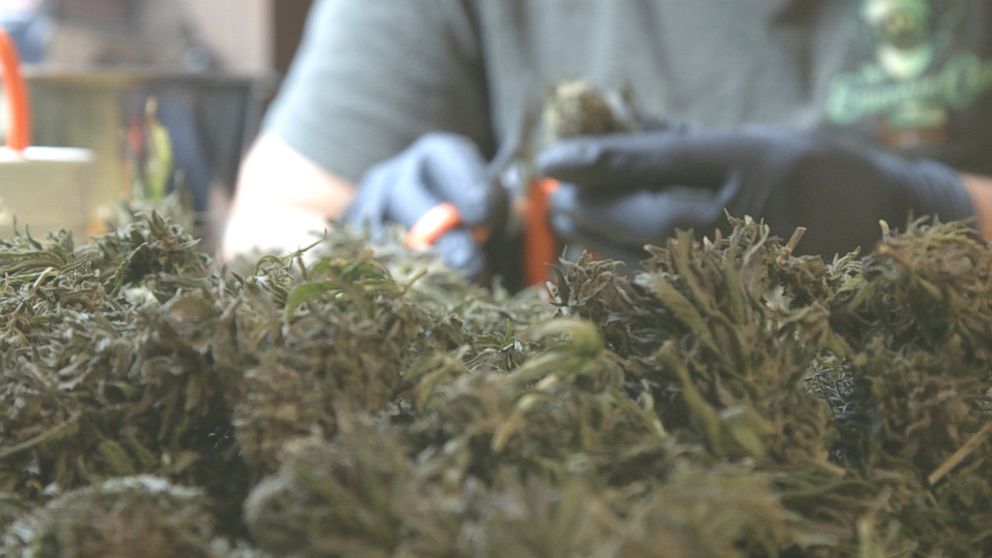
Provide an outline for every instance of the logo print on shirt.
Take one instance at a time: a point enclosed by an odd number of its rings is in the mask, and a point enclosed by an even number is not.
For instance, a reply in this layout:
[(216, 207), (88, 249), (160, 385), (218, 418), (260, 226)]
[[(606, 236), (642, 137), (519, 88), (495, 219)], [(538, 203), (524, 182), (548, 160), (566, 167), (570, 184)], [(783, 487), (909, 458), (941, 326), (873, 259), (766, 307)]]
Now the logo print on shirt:
[(893, 147), (908, 147), (945, 141), (950, 109), (967, 108), (982, 94), (992, 88), (992, 60), (983, 60), (973, 53), (956, 50), (953, 45), (956, 32), (965, 16), (968, 0), (862, 0), (860, 12), (862, 23), (870, 38), (873, 57), (854, 72), (841, 73), (833, 77), (826, 105), (826, 115), (833, 124), (851, 125), (867, 117), (877, 117), (881, 137)]

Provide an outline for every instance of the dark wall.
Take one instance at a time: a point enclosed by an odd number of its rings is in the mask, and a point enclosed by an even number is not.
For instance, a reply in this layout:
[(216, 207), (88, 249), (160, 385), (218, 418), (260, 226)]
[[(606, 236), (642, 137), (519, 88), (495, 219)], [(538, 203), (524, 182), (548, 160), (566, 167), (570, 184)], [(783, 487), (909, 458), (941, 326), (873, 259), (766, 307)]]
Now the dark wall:
[(281, 0), (273, 2), (274, 16), (275, 49), (274, 58), (275, 69), (284, 75), (292, 60), (301, 36), (307, 14), (312, 4), (312, 0)]

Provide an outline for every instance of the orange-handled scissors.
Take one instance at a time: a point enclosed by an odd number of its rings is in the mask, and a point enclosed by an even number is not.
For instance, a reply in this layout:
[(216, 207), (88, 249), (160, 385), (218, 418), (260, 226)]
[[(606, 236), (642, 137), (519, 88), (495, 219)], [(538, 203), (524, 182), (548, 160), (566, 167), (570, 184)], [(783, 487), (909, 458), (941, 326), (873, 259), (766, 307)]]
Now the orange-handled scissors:
[[(557, 259), (560, 247), (549, 220), (549, 197), (557, 187), (557, 181), (547, 178), (536, 178), (524, 184), (522, 190), (516, 194), (516, 201), (510, 208), (516, 213), (511, 218), (519, 221), (523, 239), (522, 272), (525, 285), (541, 285), (550, 278), (550, 267)], [(503, 188), (500, 179), (502, 174), (521, 157), (529, 146), (528, 141), (539, 117), (539, 107), (531, 104), (523, 114), (516, 127), (500, 147), (487, 169), (489, 183), (495, 188)], [(411, 248), (422, 249), (433, 245), (444, 234), (464, 224), (455, 205), (449, 202), (444, 202), (435, 206), (419, 218), (409, 230), (405, 238), (405, 244)], [(489, 231), (482, 226), (472, 230), (477, 243), (481, 245), (488, 239)]]
[[(549, 221), (549, 196), (559, 187), (556, 179), (540, 178), (530, 182), (523, 202), (516, 207), (523, 226), (523, 277), (526, 285), (539, 285), (549, 279), (550, 267), (556, 260), (559, 254), (559, 244)], [(445, 202), (435, 206), (421, 217), (408, 231), (405, 238), (405, 244), (412, 249), (425, 249), (431, 246), (444, 234), (462, 225), (461, 218), (453, 203)], [(473, 235), (478, 243), (484, 243), (489, 232), (483, 228), (473, 229)]]
[(7, 135), (6, 146), (13, 150), (22, 151), (30, 145), (31, 125), (27, 89), (20, 70), (20, 61), (16, 47), (10, 35), (0, 28), (0, 63), (2, 67), (3, 85), (10, 111), (10, 123)]

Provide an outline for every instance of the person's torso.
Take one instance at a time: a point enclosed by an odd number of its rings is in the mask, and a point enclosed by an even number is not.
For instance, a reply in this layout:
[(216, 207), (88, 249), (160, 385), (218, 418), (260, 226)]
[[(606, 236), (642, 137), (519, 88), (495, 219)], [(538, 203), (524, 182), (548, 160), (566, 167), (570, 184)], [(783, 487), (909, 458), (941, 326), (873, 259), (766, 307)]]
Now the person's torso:
[(713, 126), (761, 123), (825, 131), (908, 154), (938, 158), (962, 169), (992, 174), (992, 159), (981, 135), (992, 126), (992, 6), (981, 0), (714, 0), (479, 0), (476, 5), (496, 136), (505, 135), (519, 117), (524, 94), (534, 95), (561, 81), (580, 78), (605, 88), (619, 89), (629, 82), (640, 105), (653, 116)]

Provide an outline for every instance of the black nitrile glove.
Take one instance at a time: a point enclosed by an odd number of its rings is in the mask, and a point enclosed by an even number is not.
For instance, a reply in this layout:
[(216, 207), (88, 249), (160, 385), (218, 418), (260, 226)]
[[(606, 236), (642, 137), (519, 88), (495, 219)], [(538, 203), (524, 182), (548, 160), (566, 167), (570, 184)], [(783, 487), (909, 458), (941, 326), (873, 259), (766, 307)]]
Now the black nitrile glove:
[(475, 144), (466, 137), (444, 133), (432, 133), (424, 136), (398, 155), (371, 168), (361, 181), (357, 196), (345, 215), (345, 221), (354, 227), (368, 229), (374, 240), (382, 236), (386, 223), (398, 223), (409, 229), (432, 208), (444, 202), (451, 202), (460, 214), (462, 225), (444, 234), (433, 244), (433, 248), (449, 266), (463, 271), (470, 277), (476, 277), (485, 269), (486, 261), (483, 247), (477, 243), (469, 229), (476, 226), (493, 226), (505, 211), (506, 201), (502, 188), (495, 186), (484, 159)]
[(858, 248), (871, 249), (881, 234), (879, 219), (901, 228), (910, 216), (938, 215), (942, 222), (972, 216), (971, 202), (955, 170), (929, 160), (911, 161), (868, 148), (856, 147), (813, 134), (768, 127), (753, 126), (730, 131), (685, 127), (676, 130), (570, 139), (550, 146), (538, 155), (538, 171), (563, 182), (551, 200), (552, 223), (561, 238), (578, 242), (606, 257), (634, 262), (644, 258), (643, 244), (659, 244), (678, 227), (708, 234), (723, 223), (724, 209), (734, 216), (748, 215), (765, 220), (773, 233), (787, 239), (799, 225), (808, 228), (797, 251), (828, 256)]

